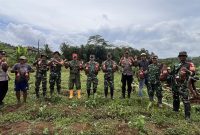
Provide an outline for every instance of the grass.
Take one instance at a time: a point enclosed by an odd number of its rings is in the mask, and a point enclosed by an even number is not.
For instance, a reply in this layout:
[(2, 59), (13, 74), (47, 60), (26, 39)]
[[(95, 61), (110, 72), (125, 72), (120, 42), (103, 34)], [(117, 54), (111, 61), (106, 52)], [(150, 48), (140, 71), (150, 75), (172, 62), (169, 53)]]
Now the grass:
[[(173, 112), (171, 108), (165, 106), (161, 109), (157, 108), (156, 103), (149, 113), (146, 109), (149, 101), (146, 93), (142, 99), (138, 97), (137, 88), (132, 94), (131, 99), (120, 99), (121, 93), (121, 78), (120, 73), (115, 73), (115, 87), (114, 100), (104, 98), (103, 74), (101, 71), (98, 76), (99, 82), (96, 100), (92, 98), (88, 99), (86, 93), (86, 77), (83, 71), (81, 74), (82, 90), (82, 97), (79, 101), (76, 96), (71, 100), (64, 94), (68, 89), (68, 75), (69, 71), (63, 68), (62, 75), (62, 95), (55, 94), (50, 100), (49, 89), (48, 90), (48, 100), (41, 99), (37, 100), (35, 96), (34, 87), (34, 80), (35, 82), (34, 74), (31, 75), (30, 84), (30, 88), (27, 103), (18, 107), (16, 104), (16, 100), (13, 88), (14, 84), (14, 74), (10, 75), (12, 79), (9, 83), (9, 90), (4, 101), (6, 105), (0, 112), (0, 134), (71, 134), (96, 135), (107, 134), (111, 135), (118, 134), (128, 135), (129, 134), (147, 134), (152, 135), (156, 134), (177, 135), (181, 134), (194, 135), (200, 134), (200, 113), (196, 112), (192, 109), (192, 119), (191, 123), (187, 123), (184, 119), (183, 107), (181, 107), (181, 111), (178, 113)], [(171, 104), (170, 93), (165, 91), (164, 95), (168, 97), (167, 102)], [(199, 104), (194, 106), (199, 107)], [(136, 78), (135, 81), (137, 83)]]

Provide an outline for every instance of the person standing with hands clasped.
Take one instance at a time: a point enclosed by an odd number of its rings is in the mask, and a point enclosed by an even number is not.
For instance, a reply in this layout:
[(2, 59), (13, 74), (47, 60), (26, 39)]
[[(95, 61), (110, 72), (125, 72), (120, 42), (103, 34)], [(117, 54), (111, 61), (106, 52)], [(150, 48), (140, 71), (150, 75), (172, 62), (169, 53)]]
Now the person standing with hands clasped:
[(27, 95), (27, 91), (29, 88), (29, 83), (28, 85), (29, 78), (29, 74), (34, 71), (31, 66), (27, 64), (27, 58), (25, 56), (21, 56), (19, 59), (19, 63), (16, 63), (13, 67), (11, 71), (11, 73), (15, 73), (15, 86), (16, 96), (18, 104), (22, 103), (21, 102), (20, 98), (21, 96), (20, 92), (22, 91), (23, 93), (23, 102), (26, 103)]

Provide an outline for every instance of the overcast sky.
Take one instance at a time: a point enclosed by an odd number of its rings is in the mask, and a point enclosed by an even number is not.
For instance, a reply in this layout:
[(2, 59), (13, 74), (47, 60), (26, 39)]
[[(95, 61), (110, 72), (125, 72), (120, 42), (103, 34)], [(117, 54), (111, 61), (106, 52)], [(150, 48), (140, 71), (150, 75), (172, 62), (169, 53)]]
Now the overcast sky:
[(181, 51), (186, 50), (190, 56), (200, 56), (200, 0), (0, 0), (1, 5), (0, 8), (0, 41), (18, 45), (16, 44), (31, 45), (37, 45), (37, 40), (40, 39), (41, 43), (46, 43), (50, 44), (53, 50), (58, 50), (61, 43), (64, 42), (69, 42), (76, 45), (85, 44), (89, 36), (98, 34), (102, 35), (105, 40), (118, 45), (131, 45), (131, 47), (139, 49), (141, 48), (145, 48), (156, 53), (161, 58), (177, 56), (178, 52)]

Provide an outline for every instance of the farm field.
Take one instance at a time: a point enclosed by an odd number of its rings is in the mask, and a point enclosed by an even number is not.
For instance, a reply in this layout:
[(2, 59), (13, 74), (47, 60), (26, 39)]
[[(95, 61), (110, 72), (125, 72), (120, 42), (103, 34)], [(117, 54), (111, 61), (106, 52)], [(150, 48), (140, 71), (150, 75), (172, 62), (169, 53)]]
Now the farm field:
[[(183, 106), (181, 106), (181, 111), (178, 113), (173, 112), (171, 108), (167, 106), (165, 106), (161, 109), (157, 107), (156, 102), (151, 110), (147, 111), (148, 101), (147, 93), (143, 98), (138, 97), (137, 86), (137, 80), (135, 77), (135, 90), (132, 94), (131, 99), (121, 99), (121, 77), (120, 73), (115, 73), (115, 87), (114, 100), (104, 98), (103, 83), (103, 74), (101, 71), (98, 76), (99, 80), (97, 95), (96, 99), (91, 98), (87, 99), (86, 88), (86, 77), (83, 71), (81, 74), (82, 90), (82, 97), (79, 101), (76, 96), (71, 101), (66, 95), (68, 87), (68, 75), (69, 71), (63, 68), (62, 75), (62, 94), (58, 95), (55, 93), (54, 97), (50, 98), (48, 88), (48, 95), (46, 100), (40, 98), (38, 101), (35, 96), (34, 87), (35, 78), (34, 77), (34, 73), (31, 74), (29, 94), (26, 104), (16, 105), (16, 100), (13, 86), (14, 76), (15, 75), (11, 74), (11, 80), (9, 83), (9, 90), (5, 99), (5, 107), (0, 110), (0, 134), (4, 135), (13, 134), (70, 134), (99, 135), (103, 134), (114, 135), (124, 135), (143, 134), (156, 135), (154, 134), (163, 135), (163, 134), (170, 135), (196, 135), (200, 134), (200, 112), (196, 111), (199, 106), (197, 105), (193, 105), (192, 110), (192, 121), (189, 123), (184, 120)], [(171, 104), (171, 93), (164, 91), (164, 101)]]

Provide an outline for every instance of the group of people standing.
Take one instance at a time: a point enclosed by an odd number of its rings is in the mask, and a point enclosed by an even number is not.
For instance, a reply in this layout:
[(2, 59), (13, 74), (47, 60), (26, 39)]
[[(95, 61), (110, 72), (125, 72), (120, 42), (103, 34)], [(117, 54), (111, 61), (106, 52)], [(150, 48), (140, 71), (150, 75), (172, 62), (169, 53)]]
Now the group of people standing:
[[(74, 97), (75, 87), (76, 89), (77, 96), (79, 100), (81, 97), (81, 86), (80, 71), (84, 70), (87, 77), (86, 89), (88, 97), (89, 98), (92, 94), (95, 98), (98, 84), (98, 73), (101, 69), (104, 73), (104, 90), (105, 98), (107, 98), (110, 88), (110, 96), (112, 100), (114, 97), (114, 73), (121, 67), (122, 71), (122, 75), (121, 79), (122, 85), (122, 98), (126, 98), (126, 91), (127, 93), (127, 97), (130, 98), (132, 89), (133, 77), (133, 66), (138, 66), (139, 70), (137, 76), (139, 80), (139, 92), (138, 94), (141, 98), (143, 95), (143, 90), (144, 85), (146, 85), (150, 103), (147, 107), (151, 107), (153, 103), (155, 93), (158, 100), (158, 107), (162, 108), (162, 87), (160, 78), (163, 73), (163, 68), (162, 64), (158, 63), (158, 56), (155, 55), (150, 58), (152, 59), (147, 59), (147, 55), (143, 52), (140, 56), (140, 60), (135, 59), (129, 55), (129, 51), (126, 50), (118, 65), (112, 58), (112, 54), (107, 52), (107, 58), (101, 65), (95, 61), (95, 55), (91, 54), (89, 58), (90, 60), (84, 64), (81, 60), (78, 59), (78, 54), (74, 53), (72, 55), (72, 60), (70, 61), (65, 60), (61, 59), (61, 54), (57, 51), (53, 53), (53, 57), (49, 61), (47, 55), (43, 54), (32, 64), (36, 67), (35, 93), (37, 98), (41, 97), (40, 96), (40, 85), (42, 82), (42, 96), (46, 98), (47, 88), (47, 72), (50, 71), (49, 79), (50, 95), (53, 96), (55, 84), (57, 89), (57, 93), (60, 94), (61, 92), (61, 72), (62, 66), (69, 69), (69, 98), (71, 99)], [(190, 118), (190, 107), (188, 86), (187, 84), (189, 77), (193, 75), (195, 71), (191, 70), (190, 65), (186, 60), (187, 56), (187, 52), (180, 52), (178, 56), (180, 63), (168, 71), (167, 80), (174, 83), (170, 83), (172, 89), (173, 97), (173, 103), (174, 111), (178, 111), (180, 106), (180, 96), (184, 104), (185, 114), (185, 118), (188, 119)], [(23, 96), (23, 102), (26, 102), (28, 87), (29, 89), (28, 81), (30, 77), (30, 73), (34, 72), (33, 68), (27, 63), (27, 59), (24, 55), (19, 58), (19, 62), (14, 65), (11, 70), (11, 73), (15, 73), (15, 85), (16, 97), (19, 105), (21, 103), (20, 96), (22, 90)], [(5, 58), (5, 52), (0, 50), (0, 106), (3, 106), (3, 100), (7, 92), (8, 88), (8, 82), (9, 78), (8, 73), (8, 65)]]

